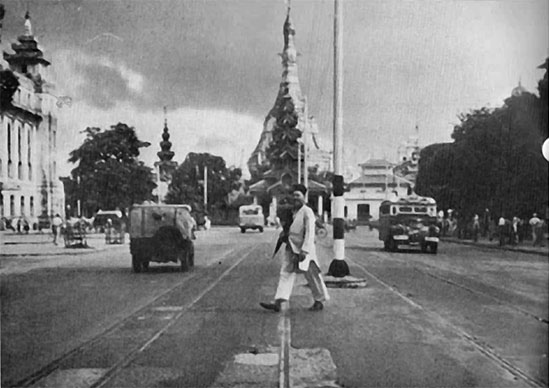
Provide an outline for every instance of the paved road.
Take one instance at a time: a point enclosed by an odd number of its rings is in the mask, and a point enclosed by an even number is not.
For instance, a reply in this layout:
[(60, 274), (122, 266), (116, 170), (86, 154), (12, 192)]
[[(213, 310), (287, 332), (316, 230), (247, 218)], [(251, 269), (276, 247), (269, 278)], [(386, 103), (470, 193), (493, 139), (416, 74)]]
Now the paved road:
[[(177, 265), (154, 265), (149, 273), (132, 274), (127, 246), (106, 246), (93, 253), (66, 255), (0, 257), (2, 308), (2, 387), (22, 381), (22, 386), (63, 387), (139, 387), (278, 386), (284, 338), (288, 341), (289, 382), (293, 386), (398, 387), (411, 386), (500, 387), (547, 386), (548, 261), (541, 256), (443, 243), (438, 255), (384, 252), (374, 233), (361, 229), (346, 236), (348, 262), (353, 274), (369, 281), (366, 289), (331, 289), (332, 299), (322, 313), (307, 312), (311, 300), (302, 278), (296, 287), (287, 315), (260, 310), (257, 302), (269, 299), (274, 291), (278, 269), (276, 261), (269, 260), (275, 237), (274, 231), (241, 234), (237, 229), (221, 228), (198, 234), (195, 271), (181, 274)], [(331, 244), (328, 238), (319, 243), (319, 250), (326, 269), (331, 257)]]

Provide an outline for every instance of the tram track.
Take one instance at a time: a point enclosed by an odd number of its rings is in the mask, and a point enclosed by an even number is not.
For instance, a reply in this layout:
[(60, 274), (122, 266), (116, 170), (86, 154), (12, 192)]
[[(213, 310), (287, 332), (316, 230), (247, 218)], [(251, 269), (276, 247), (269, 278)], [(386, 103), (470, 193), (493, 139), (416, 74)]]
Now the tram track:
[[(91, 351), (104, 340), (135, 320), (161, 301), (166, 299), (170, 295), (187, 286), (193, 281), (197, 282), (207, 280), (212, 274), (207, 271), (194, 271), (179, 282), (163, 292), (122, 319), (116, 322), (97, 335), (58, 357), (36, 371), (15, 382), (7, 382), (4, 386), (13, 387), (31, 387), (40, 382), (61, 368), (71, 360)], [(207, 287), (202, 290), (187, 303), (175, 314), (167, 320), (146, 338), (141, 340), (112, 365), (89, 387), (96, 388), (104, 387), (116, 374), (133, 360), (139, 354), (145, 350), (172, 326), (176, 323), (179, 318), (205, 296), (209, 292), (224, 278), (241, 263), (255, 253), (262, 245), (251, 248), (242, 246), (230, 250), (223, 257), (224, 262), (235, 260), (220, 274), (216, 274)], [(222, 263), (216, 260), (216, 265)], [(213, 267), (213, 263), (207, 266)], [(218, 272), (221, 268), (215, 268)]]
[[(386, 282), (377, 275), (368, 270), (365, 266), (350, 257), (348, 260), (355, 266), (359, 268), (364, 274), (373, 279), (387, 289), (412, 306), (420, 310), (428, 316), (431, 320), (440, 322), (446, 327), (470, 344), (482, 354), (503, 369), (525, 382), (532, 387), (547, 387), (548, 385), (534, 376), (525, 371), (519, 366), (511, 362), (497, 352), (492, 346), (454, 324), (435, 311), (419, 303)], [(515, 309), (526, 315), (539, 321), (545, 322), (534, 315)], [(446, 279), (431, 276), (440, 281), (445, 281)], [(463, 286), (459, 288), (467, 289), (467, 287)], [(419, 271), (427, 275), (427, 272)], [(459, 286), (455, 282), (454, 286)]]

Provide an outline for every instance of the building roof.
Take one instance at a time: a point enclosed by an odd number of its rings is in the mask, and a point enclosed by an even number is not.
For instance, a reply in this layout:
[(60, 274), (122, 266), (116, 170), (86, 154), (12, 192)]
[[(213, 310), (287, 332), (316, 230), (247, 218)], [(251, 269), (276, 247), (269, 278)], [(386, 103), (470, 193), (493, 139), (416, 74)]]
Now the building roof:
[(364, 167), (384, 167), (393, 166), (393, 163), (390, 162), (384, 159), (370, 159), (365, 162), (359, 164), (359, 166)]
[(349, 183), (350, 187), (354, 186), (369, 185), (383, 185), (392, 183), (407, 184), (412, 183), (408, 180), (393, 174), (376, 174), (374, 175), (363, 175), (360, 177)]

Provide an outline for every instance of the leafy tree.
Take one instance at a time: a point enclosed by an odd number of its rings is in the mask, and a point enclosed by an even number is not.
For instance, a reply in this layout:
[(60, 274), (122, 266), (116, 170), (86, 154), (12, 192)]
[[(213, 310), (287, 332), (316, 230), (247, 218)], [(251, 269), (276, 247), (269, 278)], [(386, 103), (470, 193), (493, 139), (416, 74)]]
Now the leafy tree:
[(140, 148), (149, 146), (151, 144), (139, 140), (133, 128), (121, 122), (104, 131), (94, 127), (88, 127), (84, 131), (86, 138), (81, 146), (70, 153), (69, 162), (79, 164), (71, 171), (71, 179), (79, 197), (86, 214), (90, 214), (99, 209), (127, 208), (133, 204), (153, 199), (152, 191), (156, 186), (151, 168), (145, 166), (143, 162), (138, 160)]
[(453, 143), (431, 145), (422, 150), (416, 188), (418, 194), (431, 196), (435, 198), (442, 209), (453, 208), (466, 220), (476, 213), (480, 214), (487, 207), (494, 213), (503, 214), (507, 217), (517, 216), (527, 218), (534, 211), (540, 212), (547, 205), (548, 189), (548, 166), (540, 151), (547, 132), (547, 119), (541, 120), (543, 109), (547, 110), (547, 104), (543, 105), (540, 101), (547, 97), (540, 80), (540, 98), (528, 92), (506, 98), (504, 106), (494, 109), (483, 108), (458, 116), (461, 122), (455, 127), (452, 135)]
[(17, 78), (11, 70), (7, 69), (0, 71), (0, 109), (5, 110), (12, 106), (12, 99), (19, 86), (19, 82)]
[[(221, 208), (225, 209), (227, 206), (227, 195), (237, 186), (242, 174), (241, 170), (237, 168), (227, 169), (224, 158), (206, 153), (189, 153), (182, 164), (177, 168), (173, 175), (166, 197), (166, 202), (173, 204), (188, 204), (192, 206), (193, 210), (200, 212), (211, 210), (213, 208)], [(204, 209), (203, 203), (204, 195), (204, 167), (207, 166), (207, 189), (208, 209)]]

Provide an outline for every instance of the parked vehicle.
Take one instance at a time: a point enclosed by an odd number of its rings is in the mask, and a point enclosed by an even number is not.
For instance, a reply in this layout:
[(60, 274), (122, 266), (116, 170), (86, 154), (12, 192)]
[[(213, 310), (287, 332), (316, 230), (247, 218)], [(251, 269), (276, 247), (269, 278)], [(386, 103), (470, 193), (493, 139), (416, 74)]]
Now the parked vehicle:
[(245, 233), (246, 230), (249, 229), (259, 230), (259, 232), (263, 232), (265, 222), (262, 207), (258, 205), (244, 205), (239, 208), (239, 225), (241, 233)]
[(132, 267), (135, 273), (144, 270), (148, 270), (150, 262), (180, 262), (181, 271), (189, 271), (194, 265), (194, 245), (192, 240), (194, 235), (193, 230), (195, 223), (191, 216), (187, 205), (136, 205), (130, 209), (130, 250), (132, 257)]
[(108, 221), (111, 220), (112, 226), (118, 229), (121, 229), (123, 224), (123, 228), (126, 229), (125, 225), (126, 223), (126, 218), (123, 213), (119, 210), (99, 210), (96, 214), (93, 220), (93, 226), (95, 230), (101, 233), (104, 233), (107, 225)]
[(384, 248), (389, 251), (397, 251), (400, 246), (415, 246), (420, 248), (423, 253), (429, 251), (436, 255), (438, 247), (440, 230), (437, 225), (436, 210), (436, 203), (434, 199), (429, 197), (414, 196), (401, 197), (395, 200), (387, 200), (382, 202), (380, 207), (379, 228), (379, 239), (384, 242)]

